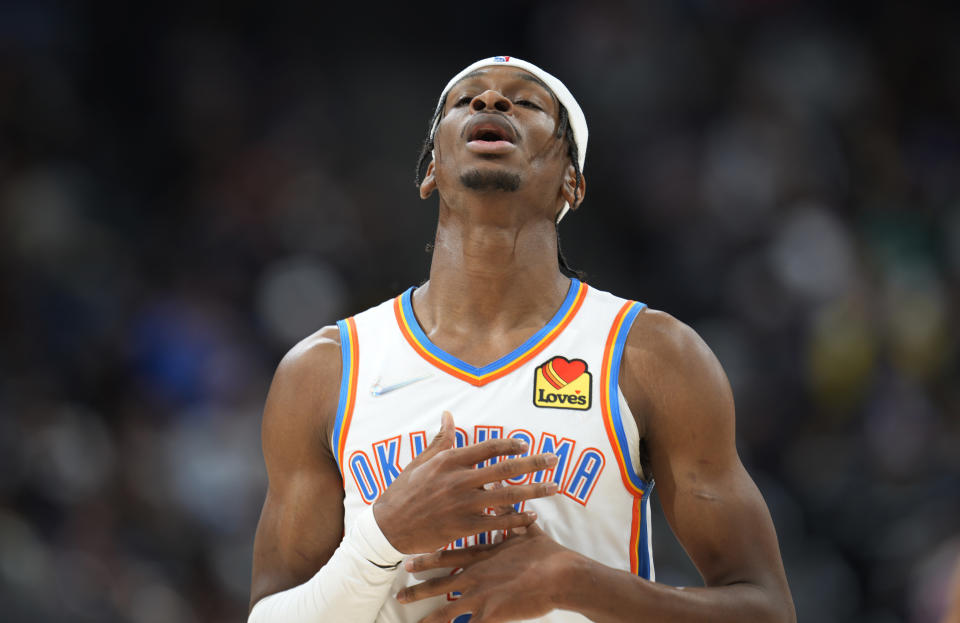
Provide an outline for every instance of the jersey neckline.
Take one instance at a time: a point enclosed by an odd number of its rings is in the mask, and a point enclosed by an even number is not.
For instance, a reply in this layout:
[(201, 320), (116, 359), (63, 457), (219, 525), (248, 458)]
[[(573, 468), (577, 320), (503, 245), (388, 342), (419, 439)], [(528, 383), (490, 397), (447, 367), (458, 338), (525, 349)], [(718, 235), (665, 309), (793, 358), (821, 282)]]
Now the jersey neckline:
[(430, 364), (451, 375), (475, 386), (482, 386), (511, 372), (545, 349), (567, 326), (581, 308), (589, 286), (573, 277), (567, 293), (561, 306), (548, 323), (512, 352), (482, 367), (473, 366), (448, 353), (431, 342), (419, 324), (413, 311), (412, 302), (413, 286), (394, 299), (394, 311), (401, 333), (414, 350)]

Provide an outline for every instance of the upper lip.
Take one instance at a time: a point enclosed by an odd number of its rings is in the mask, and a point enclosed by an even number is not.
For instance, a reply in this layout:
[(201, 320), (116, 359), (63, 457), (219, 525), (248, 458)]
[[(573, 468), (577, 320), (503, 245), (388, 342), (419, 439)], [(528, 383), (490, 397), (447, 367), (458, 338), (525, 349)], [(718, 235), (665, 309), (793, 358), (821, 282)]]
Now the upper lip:
[(515, 144), (517, 135), (516, 131), (510, 122), (504, 117), (499, 115), (487, 113), (482, 113), (477, 115), (466, 124), (465, 133), (468, 141), (481, 140), (487, 140), (486, 136), (490, 136), (494, 140), (503, 140)]

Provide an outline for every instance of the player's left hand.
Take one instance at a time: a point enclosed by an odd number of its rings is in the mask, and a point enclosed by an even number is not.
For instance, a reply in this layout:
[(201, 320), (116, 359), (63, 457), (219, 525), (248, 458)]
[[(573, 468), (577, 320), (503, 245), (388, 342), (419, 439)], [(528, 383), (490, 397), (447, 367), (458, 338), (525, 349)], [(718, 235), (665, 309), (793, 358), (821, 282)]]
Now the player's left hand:
[(408, 603), (454, 591), (461, 593), (462, 597), (445, 605), (421, 620), (421, 623), (444, 623), (462, 614), (472, 613), (471, 623), (492, 623), (537, 618), (559, 607), (558, 598), (562, 595), (564, 571), (577, 554), (555, 542), (535, 523), (527, 527), (524, 534), (514, 534), (500, 543), (455, 550), (444, 550), (408, 559), (404, 568), (411, 573), (441, 568), (459, 568), (463, 570), (454, 575), (435, 578), (407, 588), (398, 593), (397, 598), (401, 603)]

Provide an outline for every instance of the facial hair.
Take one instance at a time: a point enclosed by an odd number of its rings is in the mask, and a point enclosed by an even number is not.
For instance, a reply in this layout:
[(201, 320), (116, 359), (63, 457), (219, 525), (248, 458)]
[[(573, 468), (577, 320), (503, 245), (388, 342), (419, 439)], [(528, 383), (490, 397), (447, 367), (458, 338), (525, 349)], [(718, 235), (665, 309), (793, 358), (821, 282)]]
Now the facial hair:
[(483, 171), (476, 169), (472, 169), (462, 173), (460, 178), (461, 183), (468, 189), (479, 191), (501, 191), (512, 192), (516, 191), (520, 188), (521, 180), (519, 174), (502, 171)]

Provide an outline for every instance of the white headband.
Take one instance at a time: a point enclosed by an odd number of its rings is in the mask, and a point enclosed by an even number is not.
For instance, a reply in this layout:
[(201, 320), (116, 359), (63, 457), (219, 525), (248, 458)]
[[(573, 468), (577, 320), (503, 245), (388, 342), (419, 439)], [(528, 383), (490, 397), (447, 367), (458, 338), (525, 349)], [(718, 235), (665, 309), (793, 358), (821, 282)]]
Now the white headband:
[[(430, 133), (430, 138), (432, 142), (438, 126), (444, 101), (451, 88), (468, 74), (482, 67), (497, 65), (509, 65), (526, 71), (543, 81), (550, 89), (567, 111), (569, 123), (572, 130), (578, 153), (579, 167), (582, 173), (584, 169), (588, 135), (586, 120), (582, 110), (573, 96), (564, 84), (557, 78), (533, 64), (514, 57), (506, 56), (495, 56), (472, 63), (452, 78), (445, 87), (438, 101), (436, 119)], [(558, 224), (570, 207), (566, 202), (557, 219)]]

